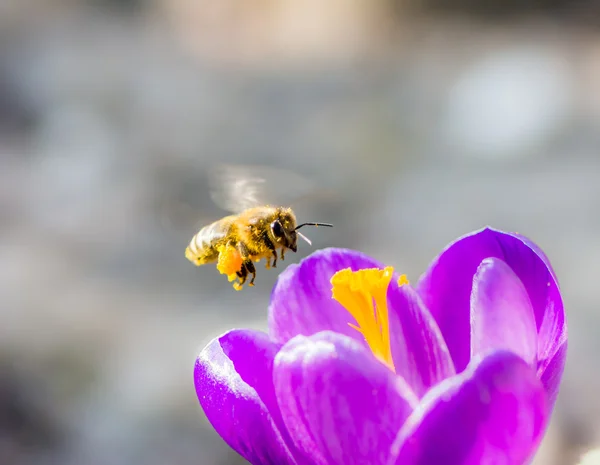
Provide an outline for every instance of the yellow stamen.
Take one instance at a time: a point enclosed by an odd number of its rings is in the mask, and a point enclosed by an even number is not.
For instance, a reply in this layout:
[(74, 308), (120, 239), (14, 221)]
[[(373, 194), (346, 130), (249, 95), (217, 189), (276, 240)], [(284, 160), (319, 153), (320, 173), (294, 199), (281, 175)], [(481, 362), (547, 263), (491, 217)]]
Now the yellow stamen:
[(406, 275), (404, 274), (400, 276), (398, 280), (398, 286), (403, 286), (409, 284), (409, 282)]
[(387, 290), (393, 275), (393, 267), (387, 267), (383, 269), (366, 269), (353, 272), (350, 268), (335, 273), (331, 280), (333, 298), (339, 302), (350, 314), (356, 321), (357, 325), (350, 323), (348, 324), (362, 334), (369, 347), (375, 356), (395, 372), (395, 369), (391, 354), (387, 300)]

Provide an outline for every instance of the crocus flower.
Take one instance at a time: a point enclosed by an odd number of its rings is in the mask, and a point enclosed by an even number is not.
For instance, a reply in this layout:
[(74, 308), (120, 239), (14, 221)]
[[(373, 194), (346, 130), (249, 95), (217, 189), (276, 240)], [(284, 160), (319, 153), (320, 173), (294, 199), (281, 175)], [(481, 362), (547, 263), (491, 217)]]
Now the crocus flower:
[(486, 228), (457, 239), (438, 256), (413, 288), (404, 277), (368, 256), (352, 250), (328, 249), (317, 251), (297, 265), (291, 265), (280, 276), (272, 292), (268, 320), (268, 332), (234, 329), (214, 339), (201, 351), (195, 366), (195, 385), (200, 404), (213, 427), (226, 442), (251, 464), (346, 465), (448, 465), (493, 464), (518, 465), (528, 463), (537, 449), (548, 424), (564, 368), (567, 344), (566, 322), (557, 279), (546, 256), (532, 241), (520, 235)]

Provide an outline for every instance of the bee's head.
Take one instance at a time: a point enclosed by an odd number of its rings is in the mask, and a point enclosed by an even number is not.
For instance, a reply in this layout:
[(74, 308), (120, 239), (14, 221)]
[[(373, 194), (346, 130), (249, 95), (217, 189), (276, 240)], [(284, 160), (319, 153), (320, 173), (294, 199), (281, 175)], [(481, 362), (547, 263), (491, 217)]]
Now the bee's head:
[(304, 223), (300, 225), (297, 225), (295, 216), (290, 209), (281, 211), (276, 219), (270, 225), (272, 237), (279, 244), (295, 252), (297, 251), (297, 241), (298, 235), (309, 244), (312, 242), (305, 236), (297, 230), (304, 226), (323, 226), (332, 227), (332, 225), (327, 223)]
[(296, 226), (296, 220), (294, 214), (289, 210), (282, 210), (270, 226), (273, 238), (278, 244), (295, 252), (297, 251), (297, 234), (295, 230)]

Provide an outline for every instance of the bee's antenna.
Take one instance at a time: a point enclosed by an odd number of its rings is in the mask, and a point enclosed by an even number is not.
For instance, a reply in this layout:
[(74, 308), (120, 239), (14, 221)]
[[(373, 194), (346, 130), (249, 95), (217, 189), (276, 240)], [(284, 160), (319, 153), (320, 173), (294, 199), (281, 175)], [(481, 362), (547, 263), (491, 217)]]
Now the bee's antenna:
[(302, 238), (304, 240), (310, 245), (312, 245), (312, 243), (306, 236), (299, 232), (297, 232), (298, 236)]
[(295, 228), (296, 231), (301, 228), (305, 226), (313, 226), (317, 227), (322, 226), (329, 227), (333, 227), (333, 225), (332, 224), (324, 223), (306, 222), (308, 223), (303, 223), (299, 225)]
[(326, 223), (306, 222), (308, 223), (303, 223), (299, 225), (295, 228), (295, 231), (297, 231), (297, 234), (310, 245), (312, 245), (312, 242), (305, 236), (301, 233), (297, 230), (305, 226), (313, 226), (317, 227), (320, 226), (333, 227), (333, 225), (331, 224)]

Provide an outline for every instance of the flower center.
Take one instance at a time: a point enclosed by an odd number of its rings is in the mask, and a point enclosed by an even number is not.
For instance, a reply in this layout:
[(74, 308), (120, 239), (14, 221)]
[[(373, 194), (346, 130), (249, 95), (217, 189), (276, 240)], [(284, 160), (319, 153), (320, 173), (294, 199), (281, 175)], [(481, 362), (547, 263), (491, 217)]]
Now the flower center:
[[(387, 291), (393, 275), (393, 267), (387, 267), (382, 270), (376, 268), (353, 271), (349, 268), (336, 272), (331, 280), (332, 288), (332, 297), (340, 303), (350, 314), (355, 319), (356, 325), (349, 322), (350, 326), (362, 334), (374, 355), (395, 373), (395, 369), (391, 353), (387, 299)], [(399, 286), (409, 283), (403, 274), (398, 281)]]

